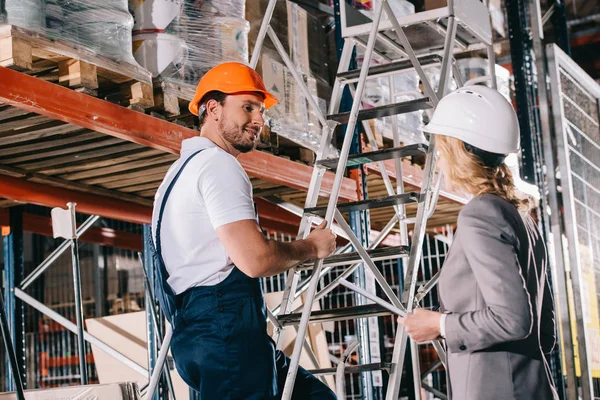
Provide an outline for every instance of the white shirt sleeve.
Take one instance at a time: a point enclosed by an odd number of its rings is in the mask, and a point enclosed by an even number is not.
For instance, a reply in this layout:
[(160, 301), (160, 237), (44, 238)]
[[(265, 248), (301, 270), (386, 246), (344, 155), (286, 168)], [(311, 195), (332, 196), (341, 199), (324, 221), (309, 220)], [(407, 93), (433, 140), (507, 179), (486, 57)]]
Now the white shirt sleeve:
[(198, 189), (200, 197), (203, 201), (213, 228), (215, 229), (226, 224), (248, 219), (255, 219), (255, 213), (252, 195), (252, 185), (245, 171), (235, 158), (225, 153), (218, 152), (207, 162), (202, 166), (198, 180)]
[(440, 336), (445, 339), (446, 337), (445, 323), (447, 315), (445, 312), (441, 317), (439, 322), (440, 326)]

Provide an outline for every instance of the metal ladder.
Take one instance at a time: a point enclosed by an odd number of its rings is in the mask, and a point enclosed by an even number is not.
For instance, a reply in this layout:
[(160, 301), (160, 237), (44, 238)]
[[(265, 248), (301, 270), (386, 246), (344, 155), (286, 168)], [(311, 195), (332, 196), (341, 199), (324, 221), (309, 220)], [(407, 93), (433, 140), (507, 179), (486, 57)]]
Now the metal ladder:
[[(426, 109), (430, 116), (440, 98), (447, 93), (452, 72), (458, 85), (462, 85), (460, 75), (454, 63), (454, 52), (478, 49), (487, 50), (492, 87), (496, 88), (491, 30), (487, 6), (477, 0), (448, 0), (447, 7), (397, 18), (387, 0), (379, 0), (372, 18), (341, 2), (342, 33), (344, 44), (327, 116), (323, 115), (292, 60), (269, 24), (278, 0), (270, 0), (257, 38), (250, 65), (256, 68), (265, 38), (269, 37), (322, 126), (322, 135), (299, 229), (298, 238), (304, 238), (310, 233), (312, 216), (324, 217), (330, 227), (335, 221), (351, 242), (327, 259), (299, 266), (289, 271), (281, 305), (267, 313), (276, 330), (276, 342), (280, 348), (283, 328), (292, 325), (298, 330), (282, 399), (287, 400), (291, 397), (302, 350), (307, 348), (304, 340), (308, 324), (335, 320), (364, 318), (390, 314), (392, 309), (410, 313), (437, 283), (437, 274), (424, 286), (417, 288), (417, 276), (427, 221), (435, 208), (442, 176), (434, 183), (436, 172), (435, 135), (431, 137), (428, 145), (418, 144), (401, 147), (395, 115)], [(390, 302), (381, 299), (375, 304), (312, 312), (313, 304), (340, 284), (351, 287), (345, 280), (361, 263), (365, 264)], [(363, 110), (361, 104), (367, 79), (390, 77), (407, 70), (416, 71), (423, 85), (423, 92), (409, 93), (416, 99)], [(389, 196), (381, 198), (338, 204), (338, 196), (346, 167), (359, 165), (377, 161)], [(345, 368), (346, 373), (389, 369), (390, 376), (386, 400), (398, 399), (406, 347), (410, 341), (416, 394), (420, 400), (421, 375), (419, 369), (417, 344), (407, 338), (404, 328), (399, 327), (396, 334), (392, 363), (388, 366), (380, 363)], [(369, 247), (364, 248), (341, 213), (394, 206), (395, 215)], [(427, 155), (421, 191), (404, 193), (401, 158), (420, 154)], [(408, 257), (402, 297), (398, 298), (373, 261)], [(393, 115), (394, 148), (379, 150), (367, 120)], [(349, 155), (353, 132), (360, 121), (374, 151), (357, 155)], [(324, 172), (335, 169), (334, 183), (327, 207), (316, 207)], [(347, 124), (340, 157), (329, 158), (329, 145), (337, 124)], [(408, 247), (405, 204), (418, 202), (412, 245)], [(403, 246), (384, 249), (376, 248), (398, 222)], [(317, 292), (320, 279), (336, 265), (349, 265), (333, 282)], [(349, 66), (355, 45), (365, 49), (362, 69), (350, 71)], [(441, 65), (440, 79), (437, 92), (423, 70), (430, 65)], [(351, 112), (339, 112), (344, 86), (349, 87), (353, 97)], [(389, 159), (395, 159), (397, 188), (392, 185), (384, 164)], [(304, 306), (292, 311), (292, 302), (304, 293)], [(308, 268), (312, 269), (312, 276), (300, 283), (300, 272)], [(434, 341), (434, 347), (445, 365), (445, 354), (441, 345)], [(384, 64), (370, 67), (371, 60), (377, 56)], [(347, 252), (352, 245), (356, 251), (352, 253)]]

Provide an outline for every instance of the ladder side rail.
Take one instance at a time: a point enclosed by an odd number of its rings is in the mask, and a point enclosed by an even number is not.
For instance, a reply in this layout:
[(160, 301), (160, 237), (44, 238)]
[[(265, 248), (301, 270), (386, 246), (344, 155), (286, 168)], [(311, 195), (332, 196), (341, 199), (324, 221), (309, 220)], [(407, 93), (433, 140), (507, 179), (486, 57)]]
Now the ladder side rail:
[[(353, 134), (357, 121), (358, 113), (368, 73), (370, 61), (372, 56), (372, 50), (375, 44), (375, 40), (378, 26), (383, 12), (383, 6), (387, 0), (383, 0), (377, 7), (376, 15), (372, 29), (369, 36), (368, 47), (365, 53), (365, 63), (361, 72), (361, 79), (358, 85), (356, 97), (354, 99), (351, 111), (351, 117), (346, 129), (346, 133), (342, 147), (339, 163), (336, 173), (332, 190), (329, 200), (326, 218), (327, 224), (331, 226), (339, 195), (339, 191), (344, 175), (345, 167), (348, 157)], [(298, 328), (298, 336), (303, 338), (305, 335), (310, 316), (313, 301), (315, 296), (318, 284), (320, 272), (323, 266), (323, 261), (319, 260), (313, 273), (307, 295), (306, 300), (306, 304), (303, 310), (300, 324)], [(292, 395), (298, 368), (302, 347), (301, 341), (297, 339), (294, 348), (282, 396), (282, 400), (290, 400)]]
[(269, 0), (261, 25), (253, 51), (250, 63), (250, 66), (254, 69), (256, 69), (258, 62), (259, 57), (261, 53), (264, 42), (267, 32), (267, 30), (270, 26), (271, 19), (277, 2), (277, 0)]

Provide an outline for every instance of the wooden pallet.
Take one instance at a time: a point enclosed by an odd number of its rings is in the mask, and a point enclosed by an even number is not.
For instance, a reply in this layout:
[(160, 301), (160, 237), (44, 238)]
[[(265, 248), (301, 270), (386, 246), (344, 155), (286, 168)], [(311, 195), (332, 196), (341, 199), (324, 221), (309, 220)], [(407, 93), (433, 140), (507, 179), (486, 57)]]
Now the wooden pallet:
[(0, 66), (8, 67), (37, 77), (44, 80), (54, 82), (88, 94), (140, 109), (146, 109), (154, 106), (152, 79), (150, 72), (138, 65), (132, 57), (131, 62), (114, 60), (79, 44), (55, 38), (23, 28), (12, 25), (0, 25)]

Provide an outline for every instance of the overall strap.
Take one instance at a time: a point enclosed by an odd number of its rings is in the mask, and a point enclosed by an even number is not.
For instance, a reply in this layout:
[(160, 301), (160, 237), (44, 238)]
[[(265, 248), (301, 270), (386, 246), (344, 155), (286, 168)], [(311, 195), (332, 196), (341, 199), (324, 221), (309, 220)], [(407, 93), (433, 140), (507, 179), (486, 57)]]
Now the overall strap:
[[(161, 224), (166, 202), (174, 186), (181, 174), (183, 170), (190, 160), (205, 149), (202, 149), (197, 151), (187, 158), (169, 185), (162, 200), (162, 201), (157, 221), (155, 243), (156, 241), (156, 251), (159, 257), (162, 259), (161, 245), (160, 234), (161, 228)], [(168, 274), (166, 270), (163, 272), (167, 275), (163, 278), (168, 279)]]

